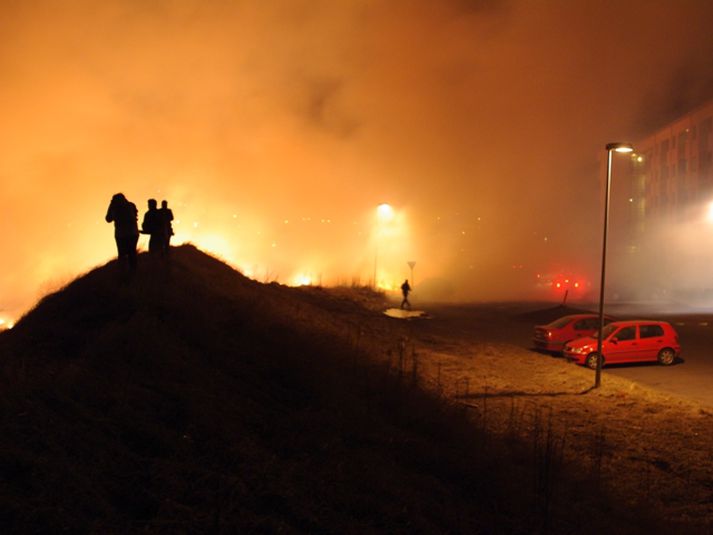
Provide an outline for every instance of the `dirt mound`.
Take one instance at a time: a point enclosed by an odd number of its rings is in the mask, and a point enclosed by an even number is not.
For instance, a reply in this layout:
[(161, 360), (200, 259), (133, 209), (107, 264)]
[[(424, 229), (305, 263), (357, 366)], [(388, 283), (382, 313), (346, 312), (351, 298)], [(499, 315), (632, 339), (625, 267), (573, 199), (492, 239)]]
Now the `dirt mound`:
[[(402, 365), (395, 373), (382, 362), (403, 362), (404, 343), (394, 348), (388, 341), (405, 339), (394, 322), (371, 309), (381, 298), (361, 288), (353, 300), (347, 290), (299, 289), (254, 282), (191, 246), (175, 248), (169, 264), (142, 254), (138, 271), (132, 281), (121, 281), (114, 261), (94, 270), (43, 300), (10, 331), (0, 334), (0, 384), (3, 432), (0, 436), (0, 522), (6, 532), (141, 533), (185, 532), (466, 533), (608, 532), (613, 522), (621, 533), (653, 532), (646, 515), (631, 519), (595, 492), (587, 493), (573, 510), (570, 503), (550, 504), (550, 490), (538, 480), (551, 457), (532, 459), (530, 448), (515, 441), (492, 443), (461, 409), (419, 387), (416, 367), (407, 375)], [(607, 515), (592, 515), (605, 507)]]

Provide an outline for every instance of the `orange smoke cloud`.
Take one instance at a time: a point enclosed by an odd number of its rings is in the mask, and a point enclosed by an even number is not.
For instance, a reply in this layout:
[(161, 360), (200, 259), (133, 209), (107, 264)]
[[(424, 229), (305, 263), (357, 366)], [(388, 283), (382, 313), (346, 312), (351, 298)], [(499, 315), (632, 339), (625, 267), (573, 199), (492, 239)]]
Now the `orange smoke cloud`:
[(595, 202), (581, 202), (599, 194), (597, 159), (605, 141), (630, 138), (710, 95), (713, 82), (708, 63), (713, 47), (708, 26), (713, 7), (705, 2), (632, 1), (625, 4), (456, 0), (379, 2), (291, 0), (282, 3), (92, 1), (4, 3), (0, 7), (0, 112), (0, 209), (8, 226), (0, 238), (6, 264), (0, 276), (1, 308), (17, 315), (46, 291), (115, 254), (111, 228), (102, 219), (112, 193), (123, 191), (143, 212), (147, 198), (168, 199), (178, 219), (177, 237), (211, 249), (259, 279), (321, 278), (322, 282), (370, 281), (374, 272), (373, 209), (386, 200), (408, 216), (408, 236), (379, 252), (386, 278), (397, 281), (410, 273), (406, 261), (415, 260), (421, 280), (449, 280), (460, 297), (495, 297), (515, 291), (506, 266), (523, 265), (533, 274), (549, 262), (570, 263), (574, 242), (596, 243), (600, 223)]

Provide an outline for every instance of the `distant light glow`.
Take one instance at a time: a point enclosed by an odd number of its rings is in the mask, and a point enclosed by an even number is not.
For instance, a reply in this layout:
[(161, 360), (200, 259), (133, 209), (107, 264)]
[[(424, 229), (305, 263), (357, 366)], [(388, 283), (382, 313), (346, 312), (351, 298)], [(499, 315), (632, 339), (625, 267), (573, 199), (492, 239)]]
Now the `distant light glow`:
[(305, 274), (298, 274), (293, 278), (291, 286), (312, 286), (312, 276)]
[(713, 201), (709, 203), (706, 215), (706, 219), (708, 223), (713, 223)]
[(606, 145), (606, 151), (614, 151), (620, 153), (630, 153), (634, 150), (632, 145), (628, 143), (617, 143), (610, 143)]
[(393, 219), (394, 215), (394, 210), (392, 206), (387, 203), (383, 203), (377, 206), (377, 216), (379, 220), (383, 222), (387, 222)]
[(401, 285), (394, 282), (390, 282), (383, 280), (379, 280), (376, 285), (377, 289), (385, 291), (395, 291), (400, 288), (398, 287)]
[(222, 234), (202, 234), (199, 236), (192, 236), (190, 240), (185, 240), (193, 242), (201, 249), (210, 253), (230, 263), (235, 263), (235, 259), (233, 255), (233, 249), (229, 241)]

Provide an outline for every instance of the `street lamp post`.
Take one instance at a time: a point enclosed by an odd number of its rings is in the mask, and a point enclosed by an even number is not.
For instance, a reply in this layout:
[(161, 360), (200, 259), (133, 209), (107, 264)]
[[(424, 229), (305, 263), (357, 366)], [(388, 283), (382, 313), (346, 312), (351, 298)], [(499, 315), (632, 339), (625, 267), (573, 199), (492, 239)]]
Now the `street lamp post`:
[(377, 278), (378, 274), (377, 270), (378, 264), (378, 255), (379, 243), (383, 231), (383, 227), (393, 219), (394, 213), (393, 207), (387, 203), (379, 204), (376, 209), (377, 227), (375, 239), (374, 270), (374, 274), (373, 285), (374, 289), (378, 289)]
[(627, 153), (634, 151), (632, 145), (627, 143), (610, 143), (606, 145), (607, 157), (606, 185), (605, 190), (603, 236), (601, 270), (600, 290), (599, 307), (599, 315), (598, 319), (599, 323), (597, 346), (597, 362), (595, 374), (595, 381), (594, 388), (600, 387), (601, 382), (602, 358), (602, 346), (603, 342), (602, 335), (604, 324), (604, 299), (606, 258), (609, 206), (611, 183), (612, 157), (612, 152)]

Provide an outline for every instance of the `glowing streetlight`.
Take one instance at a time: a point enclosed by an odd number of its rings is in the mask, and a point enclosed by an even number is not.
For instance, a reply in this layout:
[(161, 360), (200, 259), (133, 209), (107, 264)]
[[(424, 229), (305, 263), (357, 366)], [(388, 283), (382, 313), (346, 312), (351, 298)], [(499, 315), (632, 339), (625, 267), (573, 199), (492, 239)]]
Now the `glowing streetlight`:
[(373, 285), (375, 290), (377, 287), (377, 275), (378, 253), (379, 240), (383, 226), (391, 221), (394, 217), (394, 209), (389, 203), (383, 203), (378, 205), (376, 209), (377, 223), (377, 229), (375, 245), (374, 272)]
[(392, 220), (394, 216), (394, 209), (389, 203), (383, 203), (377, 206), (377, 217), (379, 222), (384, 223), (388, 222)]
[(626, 143), (610, 143), (605, 146), (607, 153), (607, 165), (605, 195), (604, 212), (603, 237), (600, 290), (599, 309), (599, 322), (597, 348), (597, 362), (595, 374), (595, 381), (594, 388), (598, 388), (601, 384), (602, 354), (602, 335), (604, 324), (604, 298), (605, 278), (606, 256), (609, 206), (611, 181), (612, 157), (612, 152), (623, 153), (629, 153), (633, 151), (633, 145)]

